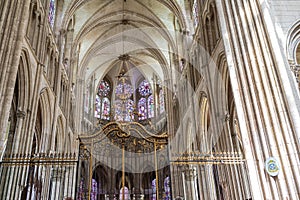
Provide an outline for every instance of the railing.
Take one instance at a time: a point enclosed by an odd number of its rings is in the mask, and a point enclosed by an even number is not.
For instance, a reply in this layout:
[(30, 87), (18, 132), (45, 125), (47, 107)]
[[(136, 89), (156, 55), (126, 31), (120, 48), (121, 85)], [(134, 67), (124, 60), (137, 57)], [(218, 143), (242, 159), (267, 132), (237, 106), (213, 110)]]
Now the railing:
[(49, 199), (54, 200), (71, 199), (75, 199), (77, 157), (75, 153), (64, 154), (56, 153), (51, 153), (47, 154), (43, 153), (37, 154), (17, 154), (5, 155), (0, 163), (0, 199)]

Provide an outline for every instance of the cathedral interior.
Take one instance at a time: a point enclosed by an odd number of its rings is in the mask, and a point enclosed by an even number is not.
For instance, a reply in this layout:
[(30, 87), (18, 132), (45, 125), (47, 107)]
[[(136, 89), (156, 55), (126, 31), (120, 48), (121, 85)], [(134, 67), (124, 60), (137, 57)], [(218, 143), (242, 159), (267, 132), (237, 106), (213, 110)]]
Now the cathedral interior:
[(300, 200), (300, 44), (300, 0), (267, 0), (0, 0), (0, 189), (0, 199), (11, 200), (223, 200)]

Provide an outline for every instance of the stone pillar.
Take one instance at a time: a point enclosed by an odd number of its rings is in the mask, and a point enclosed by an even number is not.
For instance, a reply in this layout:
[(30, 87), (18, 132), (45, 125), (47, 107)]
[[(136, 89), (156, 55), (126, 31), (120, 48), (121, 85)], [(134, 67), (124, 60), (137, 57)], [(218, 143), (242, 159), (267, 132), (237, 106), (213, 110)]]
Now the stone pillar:
[(197, 186), (197, 175), (196, 168), (192, 166), (188, 166), (185, 170), (184, 168), (184, 193), (185, 199), (194, 200), (200, 199), (199, 198), (199, 196)]
[[(265, 0), (242, 0), (238, 1), (230, 0), (216, 0), (219, 19), (221, 27), (227, 60), (229, 73), (234, 97), (244, 150), (247, 168), (248, 168), (252, 195), (253, 199), (300, 199), (299, 164), (299, 143), (300, 127), (298, 123), (300, 119), (299, 112), (299, 101), (296, 97), (294, 92), (295, 86), (291, 81), (288, 75), (289, 66), (281, 51), (275, 29), (267, 7), (268, 2)], [(278, 177), (273, 178), (266, 174), (263, 167), (265, 160), (270, 157), (274, 157), (278, 159), (282, 167)]]
[(181, 166), (175, 165), (174, 164), (170, 166), (171, 174), (171, 192), (172, 198), (179, 196), (183, 196), (183, 184), (184, 186), (181, 170), (182, 172)]
[(57, 168), (52, 169), (51, 184), (50, 196), (52, 200), (60, 200), (62, 199), (64, 194), (62, 189), (64, 185), (63, 185), (64, 183), (63, 182), (65, 174), (65, 171), (61, 168), (55, 167)]
[(28, 22), (29, 8), (30, 0), (5, 0), (0, 2), (0, 8), (1, 11), (0, 16), (0, 42), (1, 40), (0, 47), (0, 95), (1, 93), (0, 100), (0, 115), (2, 116), (0, 119), (0, 152), (1, 158), (5, 148), (6, 138), (7, 125), (8, 125), (9, 112), (13, 95), (20, 57), (21, 53), (22, 45), (26, 31), (26, 27)]
[(213, 173), (213, 168), (212, 164), (206, 164), (204, 167), (205, 174), (205, 178), (207, 186), (206, 186), (207, 188), (207, 192), (206, 190), (208, 198), (209, 199), (217, 199), (216, 191), (216, 187)]

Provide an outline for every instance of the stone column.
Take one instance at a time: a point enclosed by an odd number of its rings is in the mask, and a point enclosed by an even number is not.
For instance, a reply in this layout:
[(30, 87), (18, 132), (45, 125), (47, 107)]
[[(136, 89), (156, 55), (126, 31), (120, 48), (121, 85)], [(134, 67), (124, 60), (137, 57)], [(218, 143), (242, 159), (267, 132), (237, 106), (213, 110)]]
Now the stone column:
[(65, 171), (61, 168), (57, 167), (52, 169), (51, 184), (50, 196), (52, 200), (58, 200), (62, 199), (63, 195), (63, 190), (62, 190), (64, 182), (63, 182), (65, 175)]
[(183, 196), (183, 184), (184, 186), (181, 170), (182, 172), (181, 166), (176, 165), (172, 164), (170, 167), (171, 173), (171, 192), (172, 198), (179, 196)]
[(26, 27), (28, 22), (29, 8), (30, 0), (5, 0), (0, 2), (0, 8), (1, 11), (0, 16), (0, 42), (1, 40), (0, 47), (0, 95), (1, 93), (0, 100), (0, 115), (2, 116), (0, 119), (0, 152), (1, 158), (5, 148), (6, 138), (5, 138), (9, 116), (9, 112), (13, 95), (20, 57), (21, 53), (22, 45), (26, 31)]
[(192, 166), (188, 166), (185, 170), (184, 168), (184, 193), (185, 199), (194, 200), (200, 199), (199, 198), (199, 196), (197, 186), (197, 177), (196, 168)]
[[(281, 51), (274, 26), (267, 8), (268, 1), (264, 0), (241, 0), (237, 1), (233, 0), (216, 0), (219, 19), (221, 27), (227, 60), (229, 73), (235, 101), (247, 167), (249, 171), (250, 182), (253, 199), (299, 199), (300, 188), (299, 177), (299, 139), (300, 130), (299, 121), (299, 103), (293, 90), (295, 86), (290, 80), (288, 74), (289, 66)], [(264, 172), (264, 161), (270, 157), (274, 157), (278, 159), (282, 167), (278, 177), (272, 178)]]

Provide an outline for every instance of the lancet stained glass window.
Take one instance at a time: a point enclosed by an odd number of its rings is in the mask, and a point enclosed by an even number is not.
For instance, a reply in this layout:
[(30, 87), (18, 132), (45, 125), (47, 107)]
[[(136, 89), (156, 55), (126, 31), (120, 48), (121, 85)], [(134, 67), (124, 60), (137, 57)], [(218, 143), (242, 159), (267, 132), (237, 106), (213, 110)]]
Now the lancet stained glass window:
[(138, 103), (138, 108), (139, 120), (145, 120), (145, 119), (154, 117), (154, 102), (152, 94), (151, 86), (149, 82), (147, 80), (143, 80), (139, 85), (138, 90), (139, 94), (141, 97)]
[(99, 85), (96, 97), (95, 98), (95, 117), (99, 119), (109, 120), (110, 118), (110, 101), (109, 97), (110, 87), (109, 83), (106, 81), (102, 80)]
[(95, 102), (95, 116), (96, 118), (100, 118), (101, 117), (100, 113), (101, 115), (101, 99), (99, 95), (96, 95)]
[(101, 119), (108, 120), (110, 119), (110, 102), (108, 98), (106, 96), (104, 99), (103, 97), (102, 108)]
[(115, 120), (118, 121), (125, 121), (130, 122), (128, 121), (133, 121), (134, 117), (133, 115), (134, 107), (134, 103), (131, 97), (133, 93), (133, 88), (130, 84), (125, 77), (121, 77), (123, 78), (120, 78), (119, 83), (116, 87), (115, 91), (116, 97), (116, 103), (114, 104), (115, 108)]
[(56, 5), (55, 0), (50, 0), (49, 11), (49, 17), (48, 15), (49, 22), (52, 28), (53, 28), (55, 20)]
[(97, 181), (94, 179), (92, 179), (92, 185), (91, 196), (91, 200), (97, 200), (98, 186)]
[(114, 105), (115, 111), (115, 120), (118, 121), (124, 121), (128, 122), (133, 121), (134, 117), (133, 113), (134, 109), (134, 104), (133, 100), (129, 99), (128, 99), (124, 101), (122, 100), (116, 100)]
[(164, 188), (165, 196), (164, 200), (171, 200), (170, 189), (170, 179), (168, 175), (164, 180)]
[(141, 98), (138, 103), (138, 111), (139, 109), (138, 113), (139, 115), (138, 119), (141, 120), (145, 120), (147, 117), (147, 103), (146, 98)]
[(148, 98), (148, 117), (150, 118), (154, 117), (154, 100), (153, 95), (150, 95)]
[(99, 85), (98, 92), (99, 96), (107, 96), (110, 90), (110, 86), (109, 86), (108, 82), (107, 82), (103, 80), (104, 81), (101, 81)]
[(134, 113), (134, 101), (130, 99), (129, 99), (127, 103), (127, 112), (128, 114), (126, 116), (125, 121), (132, 121), (134, 118), (133, 111)]
[(151, 94), (152, 93), (150, 84), (149, 83), (147, 80), (145, 80), (141, 82), (139, 86), (139, 93), (143, 96), (147, 96)]
[(116, 100), (114, 104), (115, 113), (115, 117), (114, 115), (116, 121), (123, 121), (122, 112), (122, 104), (121, 100)]

